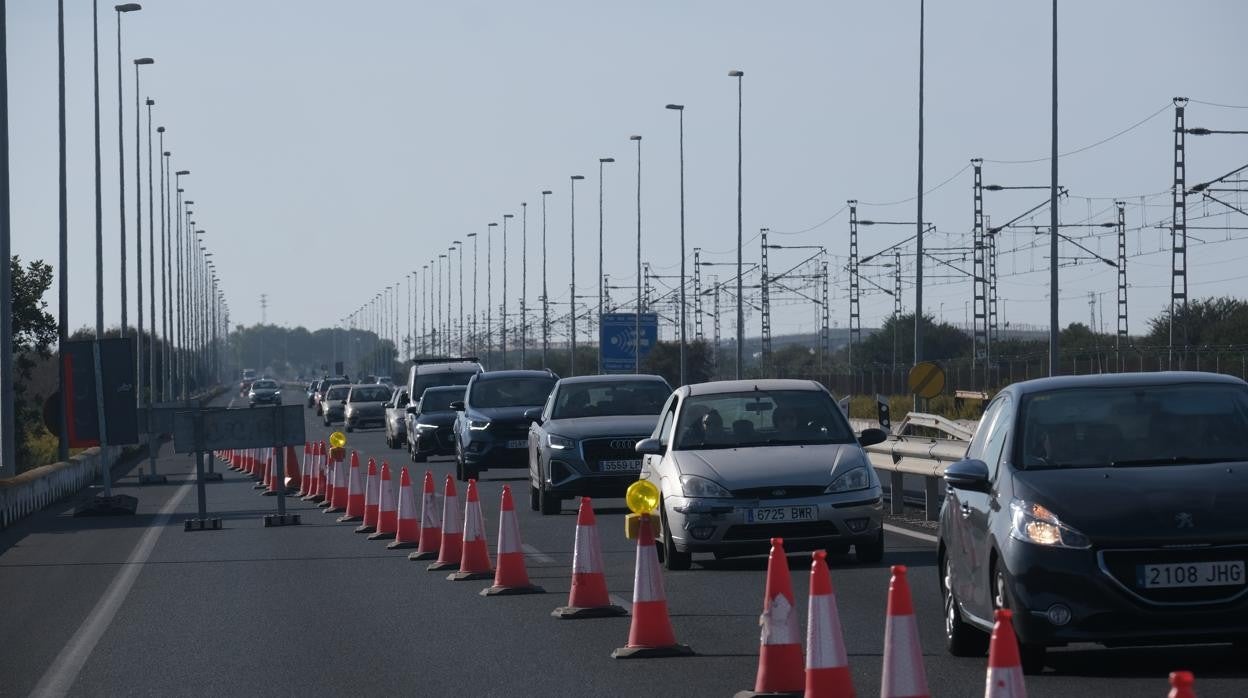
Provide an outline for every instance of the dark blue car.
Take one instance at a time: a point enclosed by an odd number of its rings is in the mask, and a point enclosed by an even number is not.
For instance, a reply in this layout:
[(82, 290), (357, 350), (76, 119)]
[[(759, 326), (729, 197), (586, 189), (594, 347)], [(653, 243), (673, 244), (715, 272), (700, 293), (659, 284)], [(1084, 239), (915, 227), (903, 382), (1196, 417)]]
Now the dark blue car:
[(528, 430), (531, 420), (524, 415), (528, 409), (542, 406), (559, 377), (549, 370), (511, 370), (476, 374), (468, 383), (464, 400), (451, 405), (459, 414), (455, 422), (456, 470), (457, 478), (462, 481), (477, 478), (480, 472), (494, 468), (520, 468), (528, 466)]

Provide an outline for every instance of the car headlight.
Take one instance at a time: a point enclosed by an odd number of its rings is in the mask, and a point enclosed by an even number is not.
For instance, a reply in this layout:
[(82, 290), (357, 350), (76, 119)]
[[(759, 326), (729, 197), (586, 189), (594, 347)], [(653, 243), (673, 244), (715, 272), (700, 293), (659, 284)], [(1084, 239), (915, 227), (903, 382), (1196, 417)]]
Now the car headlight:
[(468, 422), (470, 429), (475, 431), (486, 430), (490, 425), (490, 420), (483, 420), (469, 419)]
[(824, 493), (840, 493), (866, 489), (872, 486), (872, 478), (868, 468), (860, 466), (851, 469), (837, 477), (826, 489)]
[(547, 434), (547, 443), (550, 448), (560, 450), (575, 448), (575, 442), (571, 439), (552, 434)]
[(417, 422), (415, 426), (420, 430), (435, 430), (438, 428), (436, 424), (423, 423)]
[(1017, 540), (1045, 546), (1081, 549), (1090, 548), (1090, 541), (1085, 535), (1062, 523), (1055, 514), (1042, 505), (1015, 498), (1010, 503), (1012, 518), (1010, 535)]
[(714, 481), (694, 475), (682, 475), (680, 479), (683, 495), (687, 497), (720, 498), (730, 498), (734, 495)]

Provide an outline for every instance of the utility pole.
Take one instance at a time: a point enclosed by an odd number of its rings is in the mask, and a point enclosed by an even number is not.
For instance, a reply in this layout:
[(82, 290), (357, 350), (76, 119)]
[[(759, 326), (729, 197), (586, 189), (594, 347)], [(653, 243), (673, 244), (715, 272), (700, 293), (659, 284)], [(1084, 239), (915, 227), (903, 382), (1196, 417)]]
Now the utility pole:
[(716, 275), (712, 277), (714, 286), (713, 315), (713, 342), (714, 348), (713, 361), (713, 365), (716, 370), (717, 376), (720, 363), (721, 341), (720, 298), (721, 286), (718, 276)]
[(975, 375), (976, 363), (983, 360), (987, 376), (990, 352), (989, 341), (987, 297), (987, 280), (983, 202), (982, 159), (974, 157), (971, 161), (973, 170), (973, 333), (972, 375)]
[(761, 238), (761, 253), (760, 262), (761, 284), (761, 330), (762, 352), (764, 361), (769, 368), (772, 356), (771, 325), (769, 289), (768, 254), (768, 246), (767, 233), (769, 229), (765, 228), (760, 230)]
[(828, 261), (821, 262), (821, 302), (822, 306), (820, 334), (820, 369), (822, 373), (829, 370), (831, 365), (830, 356), (830, 297)]
[[(16, 441), (15, 399), (13, 385), (12, 308), (11, 237), (9, 165), (7, 55), (7, 10), (5, 0), (0, 0), (0, 265), (0, 357), (0, 478), (10, 478), (16, 475), (15, 447)], [(99, 223), (97, 194), (97, 241)], [(99, 157), (96, 161), (98, 183)], [(97, 282), (97, 289), (101, 288), (103, 282)]]
[(260, 294), (260, 305), (262, 313), (261, 325), (267, 324), (267, 294)]
[(857, 200), (846, 201), (849, 207), (849, 229), (850, 233), (849, 242), (849, 271), (850, 283), (848, 339), (847, 350), (847, 362), (849, 367), (852, 386), (853, 376), (853, 350), (855, 343), (859, 342), (861, 330), (860, 319), (860, 292), (858, 266), (858, 231)]
[(701, 248), (697, 247), (693, 248), (694, 258), (693, 282), (694, 298), (694, 331), (695, 341), (703, 341), (704, 337), (703, 329), (701, 269), (700, 256)]
[(894, 248), (894, 285), (893, 294), (894, 298), (893, 321), (893, 371), (895, 375), (898, 368), (898, 358), (899, 344), (898, 327), (902, 313), (902, 289), (901, 266), (901, 256), (899, 248)]
[(522, 202), (522, 269), (520, 307), (520, 369), (527, 369), (527, 348), (528, 338), (527, 331), (528, 327), (527, 302), (527, 202)]
[(1187, 268), (1186, 184), (1185, 169), (1186, 162), (1185, 143), (1185, 108), (1188, 98), (1176, 97), (1173, 101), (1175, 108), (1174, 145), (1174, 176), (1172, 194), (1172, 222), (1171, 226), (1172, 242), (1171, 296), (1169, 318), (1168, 368), (1173, 369), (1175, 338), (1175, 312), (1185, 312), (1180, 329), (1180, 336), (1185, 349), (1187, 344), (1186, 315), (1188, 291)]
[(1118, 370), (1123, 370), (1122, 348), (1123, 343), (1128, 341), (1128, 309), (1127, 286), (1127, 265), (1125, 211), (1125, 203), (1118, 200), (1115, 204), (1117, 208), (1117, 326), (1115, 342), (1115, 348), (1117, 356)]
[[(923, 361), (923, 319), (924, 305), (923, 301), (924, 269), (924, 141), (925, 29), (925, 1), (920, 0), (919, 65), (918, 96), (918, 112), (916, 220), (914, 345), (914, 364)], [(854, 331), (854, 319), (851, 318), (850, 334), (851, 344)], [(856, 282), (856, 264), (851, 276), (851, 282)], [(850, 307), (856, 307), (858, 299), (854, 298)], [(916, 396), (915, 403), (917, 408), (921, 403)]]
[(549, 311), (547, 277), (547, 196), (551, 194), (552, 190), (542, 190), (542, 292), (541, 296), (542, 306), (542, 368), (548, 368), (549, 322)]

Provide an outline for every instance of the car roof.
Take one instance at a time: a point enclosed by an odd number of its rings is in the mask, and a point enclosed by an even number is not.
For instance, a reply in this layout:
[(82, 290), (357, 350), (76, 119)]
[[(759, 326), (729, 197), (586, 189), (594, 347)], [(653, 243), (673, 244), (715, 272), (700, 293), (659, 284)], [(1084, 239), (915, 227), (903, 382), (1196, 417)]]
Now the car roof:
[(483, 372), (474, 377), (475, 382), (522, 378), (548, 378), (557, 380), (559, 378), (551, 370), (500, 370), (496, 371)]
[(707, 395), (754, 391), (802, 390), (811, 391), (825, 391), (824, 387), (816, 381), (796, 379), (759, 379), (757, 380), (736, 380), (716, 381), (687, 385), (679, 389), (686, 397), (691, 396)]
[(1004, 390), (1019, 396), (1056, 390), (1086, 388), (1173, 385), (1197, 383), (1248, 386), (1248, 383), (1234, 376), (1212, 373), (1183, 371), (1168, 371), (1164, 372), (1139, 372), (1112, 374), (1093, 374), (1074, 376), (1059, 376), (1040, 378), (1021, 382), (1010, 385)]
[(426, 394), (444, 392), (458, 392), (462, 393), (466, 389), (466, 385), (455, 385), (451, 386), (437, 386), (426, 388), (422, 393)]
[(485, 371), (480, 363), (473, 361), (450, 361), (452, 362), (430, 363), (415, 364), (416, 375), (420, 375), (439, 372), (472, 372), (477, 373)]
[(662, 376), (650, 374), (603, 374), (599, 375), (588, 375), (569, 377), (559, 379), (559, 386), (587, 383), (622, 382), (653, 382), (666, 384), (666, 380)]

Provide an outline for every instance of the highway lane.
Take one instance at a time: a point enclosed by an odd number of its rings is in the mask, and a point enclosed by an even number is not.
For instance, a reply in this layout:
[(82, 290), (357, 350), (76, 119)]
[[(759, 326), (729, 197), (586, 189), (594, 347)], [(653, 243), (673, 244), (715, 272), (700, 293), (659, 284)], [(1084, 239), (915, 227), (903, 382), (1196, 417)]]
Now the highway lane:
[[(392, 690), (429, 695), (634, 695), (645, 693), (724, 695), (753, 686), (765, 561), (763, 557), (699, 562), (691, 571), (664, 574), (676, 637), (699, 653), (697, 658), (619, 661), (608, 656), (628, 638), (628, 618), (559, 622), (548, 613), (567, 600), (575, 519), (573, 502), (566, 502), (562, 516), (547, 517), (528, 511), (523, 470), (484, 472), (481, 493), (490, 544), (496, 541), (498, 499), (503, 483), (514, 488), (524, 541), (541, 554), (529, 556), (529, 573), (549, 594), (485, 599), (477, 594), (486, 582), (453, 583), (358, 533), (308, 504), (291, 500), (290, 509), (303, 515), (303, 526), (264, 530), (260, 517), (275, 510), (274, 498), (261, 497), (246, 478), (228, 471), (224, 482), (208, 486), (209, 511), (224, 518), (226, 530), (184, 533), (177, 524), (164, 528), (133, 586), (71, 684), (74, 695), (332, 694)], [(118, 490), (139, 495), (141, 516), (130, 519), (73, 519), (53, 510), (0, 534), (0, 626), (9, 640), (0, 651), (1, 695), (25, 695), (34, 687), (98, 602), (158, 510), (193, 469), (188, 457), (163, 460), (170, 485), (137, 487), (132, 476), (121, 479)], [(981, 692), (986, 660), (949, 658), (941, 646), (941, 612), (931, 542), (890, 532), (884, 564), (862, 566), (848, 556), (833, 558), (832, 570), (854, 680), (862, 696), (878, 692), (889, 563), (909, 564), (929, 681), (935, 695), (966, 695)], [(1248, 694), (1244, 667), (1225, 647), (1111, 650), (1080, 648), (1053, 651), (1052, 669), (1027, 681), (1030, 695), (1164, 696), (1166, 672), (1179, 667), (1197, 671), (1201, 696)], [(597, 508), (610, 591), (630, 600), (634, 546), (623, 537), (623, 500), (599, 500)], [(449, 459), (413, 466), (402, 451), (388, 449), (380, 430), (350, 434), (350, 446), (397, 467), (409, 465), (417, 482), (427, 466), (439, 482), (454, 468)], [(800, 610), (804, 618), (808, 556), (790, 557)], [(322, 439), (329, 433), (308, 411), (308, 436)], [(179, 514), (193, 515), (194, 496), (182, 500)]]

